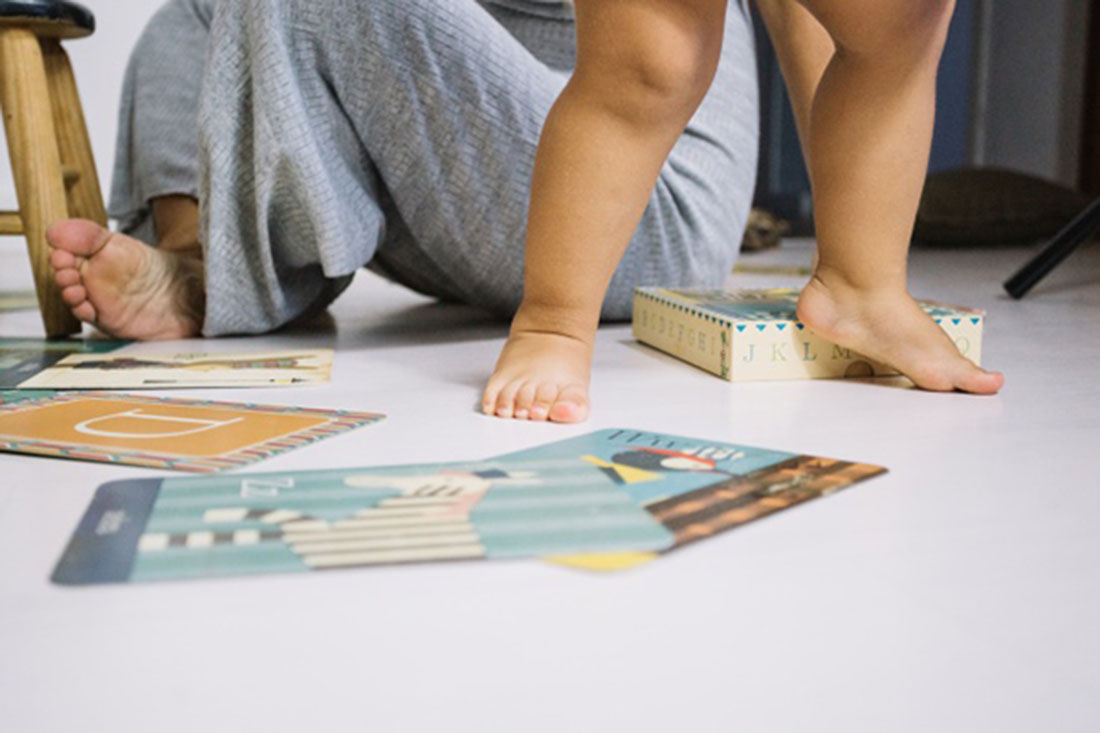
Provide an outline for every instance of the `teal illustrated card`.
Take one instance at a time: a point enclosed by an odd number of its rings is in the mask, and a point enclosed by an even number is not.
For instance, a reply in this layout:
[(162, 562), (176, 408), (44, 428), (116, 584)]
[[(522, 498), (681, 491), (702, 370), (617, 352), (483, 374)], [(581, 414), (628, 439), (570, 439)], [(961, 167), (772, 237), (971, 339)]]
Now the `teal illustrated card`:
[(498, 461), (520, 460), (526, 463), (573, 461), (594, 466), (604, 474), (609, 481), (619, 486), (639, 505), (647, 505), (736, 477), (750, 474), (798, 458), (797, 454), (787, 452), (631, 429), (609, 429), (499, 457)]
[(294, 573), (423, 562), (541, 558), (591, 570), (618, 570), (648, 562), (667, 550), (701, 540), (881, 474), (885, 469), (860, 463), (630, 429), (605, 430), (485, 461), (334, 470), (121, 481), (101, 486), (54, 571), (53, 581), (64, 584), (118, 583), (277, 573)]
[(292, 573), (414, 562), (501, 559), (577, 553), (664, 550), (672, 545), (674, 536), (594, 464), (567, 459), (520, 461), (387, 467), (329, 471), (123, 481), (101, 486), (55, 570), (53, 581), (64, 584), (156, 581), (217, 576)]
[[(513, 459), (530, 465), (567, 460), (594, 465), (675, 536), (675, 547), (682, 547), (775, 514), (885, 473), (883, 467), (843, 460), (630, 429), (610, 429), (558, 442), (496, 459), (506, 465)], [(655, 560), (659, 553), (619, 552), (551, 558), (558, 562), (578, 568), (601, 571), (622, 570)]]

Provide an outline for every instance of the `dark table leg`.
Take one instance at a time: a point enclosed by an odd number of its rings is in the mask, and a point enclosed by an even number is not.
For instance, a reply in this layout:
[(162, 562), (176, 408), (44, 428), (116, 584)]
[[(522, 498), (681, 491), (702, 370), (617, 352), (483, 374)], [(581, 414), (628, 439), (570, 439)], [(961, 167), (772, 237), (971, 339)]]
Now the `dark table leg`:
[(1044, 249), (1008, 280), (1004, 284), (1005, 289), (1013, 298), (1020, 299), (1081, 244), (1092, 236), (1100, 232), (1100, 198), (1090, 205), (1068, 225), (1054, 237)]

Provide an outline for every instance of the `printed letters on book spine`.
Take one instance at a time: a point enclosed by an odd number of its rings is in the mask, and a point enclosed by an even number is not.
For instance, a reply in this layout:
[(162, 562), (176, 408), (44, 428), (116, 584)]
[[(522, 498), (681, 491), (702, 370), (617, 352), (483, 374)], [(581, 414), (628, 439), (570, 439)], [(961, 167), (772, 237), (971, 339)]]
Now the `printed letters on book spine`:
[[(819, 337), (797, 319), (795, 309), (798, 292), (793, 290), (738, 291), (734, 290), (676, 291), (657, 288), (638, 288), (635, 293), (633, 325), (634, 336), (638, 340), (731, 381), (751, 381), (819, 378), (894, 376), (897, 372), (886, 366)], [(982, 330), (985, 315), (979, 311), (925, 302), (921, 306), (955, 342), (961, 353), (980, 366)]]

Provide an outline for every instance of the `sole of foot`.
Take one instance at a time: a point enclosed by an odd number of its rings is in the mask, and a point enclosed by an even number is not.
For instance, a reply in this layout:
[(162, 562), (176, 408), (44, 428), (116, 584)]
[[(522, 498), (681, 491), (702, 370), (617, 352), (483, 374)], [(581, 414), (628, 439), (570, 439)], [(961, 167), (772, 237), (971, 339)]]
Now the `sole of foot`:
[(78, 319), (91, 324), (115, 337), (139, 340), (170, 340), (188, 338), (199, 334), (201, 322), (201, 305), (204, 301), (201, 261), (161, 252), (136, 239), (110, 231), (93, 222), (85, 220), (67, 220), (53, 224), (46, 233), (51, 250), (50, 262), (63, 299)]

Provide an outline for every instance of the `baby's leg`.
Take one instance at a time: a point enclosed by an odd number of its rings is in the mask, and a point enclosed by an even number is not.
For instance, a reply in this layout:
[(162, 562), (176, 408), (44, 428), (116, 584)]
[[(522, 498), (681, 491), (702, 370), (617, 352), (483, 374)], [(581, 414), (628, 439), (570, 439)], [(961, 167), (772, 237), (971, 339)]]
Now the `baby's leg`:
[(810, 110), (805, 140), (814, 191), (820, 263), (799, 304), (799, 317), (818, 333), (896, 367), (926, 389), (993, 393), (1000, 389), (1004, 377), (981, 370), (960, 355), (951, 341), (918, 307), (906, 291), (906, 255), (927, 166), (933, 128), (936, 72), (953, 9), (953, 0), (801, 0), (834, 40), (836, 51), (821, 78)]
[(547, 117), (535, 163), (528, 223), (524, 298), (512, 326), (512, 332), (482, 399), (484, 412), (502, 417), (573, 422), (585, 419), (588, 411), (588, 386), (593, 344), (604, 294), (649, 199), (662, 164), (707, 91), (720, 56), (726, 0), (672, 0), (642, 3), (631, 0), (582, 0), (577, 5), (578, 58), (575, 73)]

